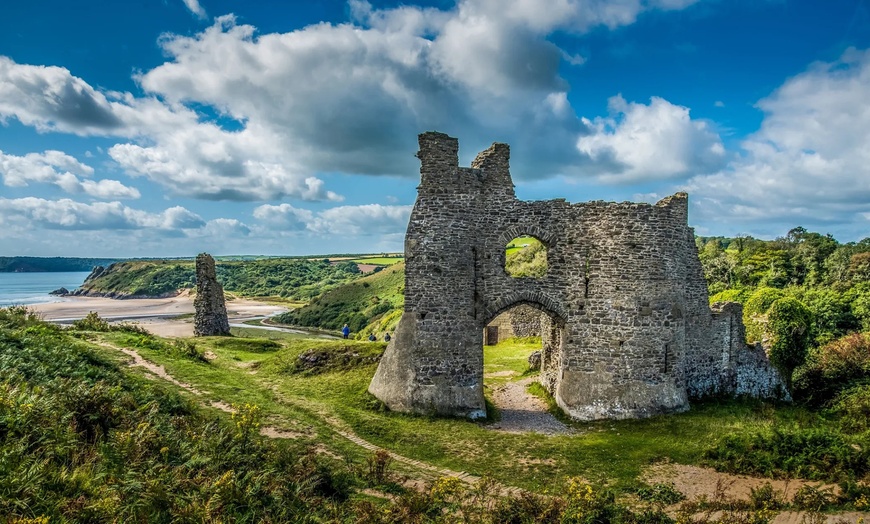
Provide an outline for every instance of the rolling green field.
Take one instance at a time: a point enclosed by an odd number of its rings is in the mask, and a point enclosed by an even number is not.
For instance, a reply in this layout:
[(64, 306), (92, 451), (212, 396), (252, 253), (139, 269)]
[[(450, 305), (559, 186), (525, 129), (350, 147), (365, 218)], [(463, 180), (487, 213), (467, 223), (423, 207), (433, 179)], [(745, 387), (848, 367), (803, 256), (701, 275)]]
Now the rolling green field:
[(404, 261), (404, 257), (376, 257), (368, 258), (364, 257), (362, 258), (356, 258), (351, 260), (354, 262), (360, 264), (367, 264), (389, 266)]

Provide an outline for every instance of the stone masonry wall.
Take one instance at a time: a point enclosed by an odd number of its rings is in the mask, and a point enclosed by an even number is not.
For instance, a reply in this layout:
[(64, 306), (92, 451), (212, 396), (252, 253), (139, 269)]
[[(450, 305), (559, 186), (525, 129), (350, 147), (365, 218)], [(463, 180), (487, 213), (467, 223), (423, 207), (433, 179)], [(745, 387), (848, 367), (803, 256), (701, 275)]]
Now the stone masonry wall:
[[(687, 195), (681, 192), (655, 204), (596, 202), (572, 204), (562, 199), (528, 202), (516, 200), (509, 170), (509, 146), (497, 143), (476, 157), (471, 168), (458, 167), (458, 141), (441, 133), (420, 134), (421, 182), (406, 234), (405, 309), (394, 338), (383, 357), (369, 390), (394, 410), (478, 417), (484, 414), (482, 382), (482, 329), (502, 312), (525, 303), (546, 315), (540, 328), (544, 345), (541, 380), (567, 414), (579, 419), (638, 417), (687, 409), (690, 397), (736, 392), (737, 357), (722, 333), (724, 322), (711, 311), (692, 230), (687, 226)], [(505, 244), (522, 234), (535, 237), (547, 247), (548, 271), (542, 278), (513, 278), (505, 272)]]
[(196, 274), (197, 292), (194, 302), (195, 309), (194, 324), (194, 336), (216, 336), (229, 335), (230, 331), (223, 289), (216, 277), (214, 260), (209, 254), (201, 253), (196, 258)]
[(528, 305), (523, 304), (497, 315), (486, 327), (498, 327), (498, 341), (513, 337), (537, 337), (541, 336), (541, 312), (538, 310)]

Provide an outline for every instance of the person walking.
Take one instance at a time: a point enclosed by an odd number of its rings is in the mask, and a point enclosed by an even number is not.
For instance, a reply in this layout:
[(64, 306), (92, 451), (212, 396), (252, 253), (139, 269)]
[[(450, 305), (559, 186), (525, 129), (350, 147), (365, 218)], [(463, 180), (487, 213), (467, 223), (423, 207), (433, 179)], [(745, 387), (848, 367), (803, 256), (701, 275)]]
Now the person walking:
[(377, 338), (374, 333), (371, 333), (368, 338), (369, 341), (376, 341), (377, 339)]
[(344, 324), (343, 328), (342, 329), (343, 338), (346, 339), (349, 337), (350, 331), (348, 324)]

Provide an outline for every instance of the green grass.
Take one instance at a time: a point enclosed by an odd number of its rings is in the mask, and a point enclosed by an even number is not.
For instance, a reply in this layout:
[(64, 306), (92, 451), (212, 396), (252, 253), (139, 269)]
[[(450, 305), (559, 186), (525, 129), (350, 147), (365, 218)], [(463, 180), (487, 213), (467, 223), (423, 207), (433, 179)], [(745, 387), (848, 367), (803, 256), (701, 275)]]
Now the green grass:
[[(460, 420), (408, 415), (377, 410), (378, 403), (365, 391), (377, 366), (372, 363), (351, 369), (317, 374), (293, 373), (296, 358), (306, 350), (339, 351), (356, 347), (363, 353), (384, 345), (380, 343), (299, 339), (283, 336), (275, 339), (282, 347), (268, 352), (244, 350), (244, 342), (229, 344), (222, 338), (197, 339), (197, 349), (218, 355), (208, 364), (181, 360), (157, 351), (142, 349), (142, 355), (163, 365), (179, 379), (209, 392), (209, 399), (227, 402), (257, 404), (276, 423), (309, 428), (325, 443), (348, 452), (349, 444), (334, 436), (325, 420), (329, 419), (347, 427), (366, 440), (406, 456), (459, 471), (490, 477), (506, 484), (536, 490), (558, 487), (566, 478), (575, 476), (625, 489), (638, 486), (637, 478), (645, 466), (660, 460), (697, 465), (712, 442), (729, 433), (765, 429), (774, 425), (816, 422), (813, 416), (797, 408), (772, 408), (760, 402), (722, 401), (696, 404), (690, 412), (634, 421), (572, 422), (579, 434), (550, 437), (535, 434), (517, 435), (491, 431), (481, 424)], [(535, 342), (513, 340), (484, 349), (487, 372), (508, 370), (520, 375), (525, 371), (527, 354), (538, 347)], [(257, 338), (268, 336), (261, 331)]]
[[(294, 258), (264, 258), (253, 260), (221, 260), (216, 263), (217, 279), (228, 293), (261, 299), (283, 304), (298, 304), (320, 294), (324, 291), (359, 277), (359, 269), (351, 262), (332, 264), (322, 259), (309, 260)], [(111, 294), (115, 296), (140, 297), (166, 295), (181, 289), (195, 287), (195, 263), (191, 260), (133, 260), (114, 263), (99, 277), (85, 282), (82, 287), (94, 293)]]
[(367, 264), (389, 266), (404, 261), (404, 257), (375, 257), (367, 258), (358, 258), (351, 260), (354, 262), (360, 264)]
[(484, 346), (484, 374), (498, 374), (498, 376), (487, 377), (484, 383), (491, 384), (506, 382), (529, 373), (528, 358), (531, 353), (541, 349), (541, 339), (537, 336), (527, 338), (512, 338), (502, 341), (495, 346)]
[[(384, 270), (336, 287), (312, 299), (307, 306), (273, 317), (274, 322), (302, 326), (315, 326), (338, 331), (344, 324), (348, 324), (354, 334), (367, 334), (366, 327), (393, 313), (402, 309), (404, 304), (404, 263), (399, 263)], [(391, 324), (379, 330), (392, 328)]]

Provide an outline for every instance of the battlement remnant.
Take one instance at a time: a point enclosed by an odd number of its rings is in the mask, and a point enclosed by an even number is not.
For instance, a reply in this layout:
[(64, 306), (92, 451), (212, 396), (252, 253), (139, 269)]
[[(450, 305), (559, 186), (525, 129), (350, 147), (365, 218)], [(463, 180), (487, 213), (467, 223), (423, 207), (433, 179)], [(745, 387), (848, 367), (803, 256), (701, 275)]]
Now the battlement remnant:
[[(722, 305), (712, 312), (692, 229), (688, 227), (688, 194), (678, 193), (655, 204), (598, 202), (571, 204), (562, 199), (525, 202), (516, 199), (509, 167), (509, 145), (496, 143), (478, 155), (469, 169), (458, 166), (458, 140), (442, 133), (430, 132), (419, 135), (421, 180), (405, 238), (405, 310), (368, 390), (393, 410), (477, 418), (485, 416), (483, 389), (483, 328), (499, 314), (523, 303), (541, 312), (541, 381), (564, 411), (576, 419), (633, 418), (688, 409), (689, 399), (712, 394), (747, 394), (771, 397), (785, 395), (781, 380), (760, 349), (745, 346), (739, 304)], [(505, 244), (522, 234), (538, 238), (548, 249), (548, 272), (541, 278), (512, 278), (505, 270)]]
[(221, 336), (230, 335), (230, 331), (223, 289), (216, 277), (215, 261), (208, 253), (201, 253), (196, 258), (196, 276), (197, 292), (194, 302), (195, 309), (194, 326), (194, 336)]

